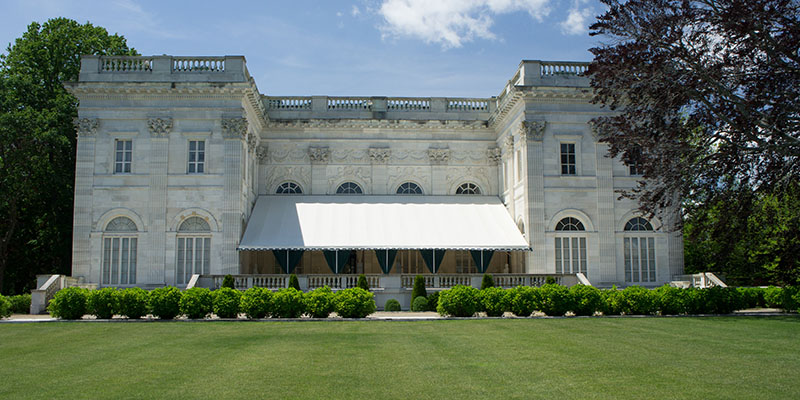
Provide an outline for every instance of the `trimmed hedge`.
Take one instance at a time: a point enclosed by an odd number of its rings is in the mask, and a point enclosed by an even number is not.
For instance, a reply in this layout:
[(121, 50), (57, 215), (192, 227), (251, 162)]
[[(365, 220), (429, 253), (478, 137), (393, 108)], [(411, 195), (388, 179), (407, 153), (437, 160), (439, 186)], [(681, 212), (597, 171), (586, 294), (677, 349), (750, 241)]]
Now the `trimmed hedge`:
[(153, 315), (164, 320), (172, 319), (181, 314), (180, 307), (180, 303), (182, 296), (182, 292), (175, 287), (171, 286), (158, 288), (151, 291), (148, 297), (149, 307)]
[(30, 313), (31, 301), (31, 294), (23, 294), (7, 297), (7, 301), (9, 299), (11, 306), (10, 305), (11, 313), (20, 314), (26, 314)]
[(313, 290), (304, 294), (304, 300), (307, 313), (313, 318), (327, 318), (334, 310), (334, 294), (328, 286), (324, 286)]
[(556, 284), (546, 284), (541, 287), (542, 297), (542, 302), (540, 310), (549, 316), (562, 316), (568, 312), (575, 309), (575, 303), (569, 289), (564, 286)]
[(149, 298), (148, 292), (143, 289), (136, 287), (120, 290), (117, 296), (118, 296), (118, 309), (117, 314), (125, 316), (131, 319), (138, 319), (148, 314), (149, 310), (148, 304)]
[(58, 291), (48, 305), (48, 310), (53, 317), (65, 319), (81, 319), (87, 311), (87, 296), (88, 290), (77, 287), (68, 287)]
[(487, 316), (492, 317), (497, 317), (502, 316), (505, 312), (510, 310), (509, 295), (507, 290), (497, 287), (490, 286), (480, 290), (478, 295), (478, 299), (480, 306), (480, 310), (486, 312)]
[(272, 307), (272, 299), (273, 295), (272, 291), (266, 288), (254, 287), (245, 291), (242, 295), (240, 301), (240, 311), (245, 314), (249, 319), (259, 319), (264, 318), (270, 315)]
[(6, 298), (5, 296), (0, 295), (0, 319), (9, 317), (12, 313), (11, 310), (12, 306), (11, 301)]
[(418, 312), (422, 312), (427, 311), (429, 307), (428, 304), (427, 298), (422, 296), (418, 296), (412, 301), (411, 310), (411, 311)]
[(603, 298), (600, 290), (594, 287), (579, 284), (571, 287), (570, 289), (570, 293), (573, 299), (573, 314), (580, 316), (592, 316), (596, 312), (601, 310)]
[(213, 312), (220, 318), (237, 318), (239, 313), (240, 303), (242, 295), (238, 290), (228, 287), (223, 287), (212, 292), (213, 302)]
[(470, 286), (456, 285), (450, 289), (440, 292), (438, 301), (437, 312), (441, 315), (445, 316), (464, 317), (471, 317), (479, 310), (478, 295), (479, 290)]
[(510, 289), (508, 293), (508, 298), (511, 312), (518, 317), (530, 317), (534, 311), (542, 309), (542, 293), (540, 288), (536, 287), (522, 286), (518, 286), (518, 287)]
[(86, 313), (94, 315), (99, 319), (111, 319), (119, 308), (119, 302), (118, 289), (111, 287), (107, 287), (101, 289), (88, 291), (86, 302)]
[(272, 308), (270, 312), (273, 317), (280, 318), (299, 318), (305, 311), (305, 305), (302, 292), (292, 287), (288, 287), (280, 290), (274, 293), (271, 304)]
[(340, 291), (336, 293), (334, 302), (335, 306), (335, 310), (338, 315), (344, 318), (363, 318), (370, 314), (374, 313), (376, 309), (374, 298), (372, 293), (363, 289), (356, 287)]
[(398, 300), (394, 299), (388, 299), (385, 304), (384, 309), (384, 311), (401, 311), (401, 306)]
[(206, 288), (195, 287), (187, 290), (183, 293), (179, 303), (180, 312), (185, 315), (190, 319), (202, 319), (204, 318), (213, 311), (213, 298), (210, 290)]
[(657, 309), (656, 297), (654, 292), (641, 286), (636, 285), (630, 286), (621, 291), (621, 295), (618, 299), (618, 306), (621, 312), (626, 315), (650, 315), (655, 313)]

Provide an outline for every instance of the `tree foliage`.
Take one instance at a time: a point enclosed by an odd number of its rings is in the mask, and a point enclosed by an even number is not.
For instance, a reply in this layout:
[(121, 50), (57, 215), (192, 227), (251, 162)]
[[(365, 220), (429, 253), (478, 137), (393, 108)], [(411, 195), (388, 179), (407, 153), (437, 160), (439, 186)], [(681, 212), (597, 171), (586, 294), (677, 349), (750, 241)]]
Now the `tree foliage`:
[(107, 55), (136, 55), (135, 50), (128, 47), (125, 38), (115, 34), (110, 36), (104, 28), (57, 17), (42, 24), (34, 22), (29, 25), (26, 32), (12, 44), (0, 58), (0, 289), (6, 292), (21, 292), (30, 287), (36, 274), (53, 272), (68, 273), (70, 269), (75, 149), (76, 141), (73, 121), (77, 116), (77, 101), (64, 87), (65, 82), (78, 80), (81, 54)]

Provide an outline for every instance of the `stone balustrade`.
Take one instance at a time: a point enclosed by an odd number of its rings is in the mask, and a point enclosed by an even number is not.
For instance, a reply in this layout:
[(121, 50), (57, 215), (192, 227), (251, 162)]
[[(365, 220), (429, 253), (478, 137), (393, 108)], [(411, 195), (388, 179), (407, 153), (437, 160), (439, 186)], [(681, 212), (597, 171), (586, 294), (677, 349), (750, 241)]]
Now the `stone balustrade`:
[(211, 73), (218, 72), (225, 72), (225, 57), (172, 57), (172, 70), (182, 72), (207, 72)]
[(130, 82), (241, 82), (249, 84), (251, 79), (246, 67), (245, 58), (241, 56), (214, 56), (210, 57), (192, 56), (106, 56), (86, 55), (81, 57), (81, 67), (79, 79), (82, 82), (113, 82), (117, 83)]
[(589, 63), (581, 62), (540, 62), (540, 73), (542, 77), (549, 76), (583, 76), (588, 69)]

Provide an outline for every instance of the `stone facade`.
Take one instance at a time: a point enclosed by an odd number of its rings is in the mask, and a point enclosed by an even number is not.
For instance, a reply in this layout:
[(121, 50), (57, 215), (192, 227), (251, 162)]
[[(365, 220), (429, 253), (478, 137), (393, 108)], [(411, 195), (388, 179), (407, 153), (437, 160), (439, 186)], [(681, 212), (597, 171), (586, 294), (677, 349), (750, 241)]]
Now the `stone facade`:
[[(114, 263), (136, 270), (134, 285), (145, 287), (184, 284), (186, 257), (188, 242), (203, 248), (205, 274), (235, 274), (261, 272), (262, 255), (238, 253), (236, 249), (257, 196), (273, 194), (289, 182), (305, 194), (334, 195), (344, 182), (356, 183), (366, 195), (394, 194), (403, 183), (412, 182), (421, 188), (423, 195), (455, 195), (464, 184), (471, 184), (483, 195), (500, 197), (530, 244), (533, 251), (507, 256), (513, 273), (557, 273), (556, 264), (564, 265), (564, 243), (579, 246), (575, 265), (585, 264), (587, 278), (595, 285), (662, 284), (683, 271), (681, 232), (667, 232), (657, 220), (650, 221), (654, 231), (625, 231), (626, 222), (637, 216), (635, 202), (620, 198), (616, 190), (634, 187), (637, 179), (623, 163), (607, 157), (607, 146), (595, 140), (588, 121), (608, 111), (590, 103), (591, 91), (583, 74), (585, 64), (524, 61), (499, 96), (486, 99), (434, 98), (269, 97), (261, 94), (247, 71), (243, 57), (83, 57), (79, 81), (68, 87), (81, 100), (76, 127), (78, 136), (73, 251), (73, 276), (102, 285), (125, 286), (122, 280), (100, 276)], [(656, 277), (643, 283), (626, 280), (626, 262), (632, 262), (632, 239), (655, 245), (652, 252), (635, 247), (647, 259), (654, 258)], [(109, 223), (119, 216), (133, 221), (136, 231), (108, 231)], [(578, 219), (583, 231), (556, 231), (557, 224), (566, 218)], [(201, 231), (185, 231), (183, 223), (194, 216), (207, 223)], [(571, 174), (562, 173), (563, 144), (573, 157)]]

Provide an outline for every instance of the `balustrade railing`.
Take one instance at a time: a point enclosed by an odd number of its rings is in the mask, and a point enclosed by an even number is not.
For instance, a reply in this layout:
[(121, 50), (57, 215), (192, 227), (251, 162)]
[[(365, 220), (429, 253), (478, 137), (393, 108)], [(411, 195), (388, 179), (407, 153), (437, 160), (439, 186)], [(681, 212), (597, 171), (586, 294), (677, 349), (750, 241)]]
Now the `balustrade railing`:
[(225, 72), (225, 57), (172, 57), (172, 70), (178, 72)]
[(134, 56), (105, 56), (100, 59), (100, 72), (117, 72), (121, 73), (130, 72), (152, 72), (152, 67), (153, 59), (149, 58)]
[(488, 100), (478, 99), (450, 99), (447, 103), (447, 111), (475, 111), (484, 112), (489, 110), (489, 104)]
[(311, 110), (312, 101), (311, 97), (268, 97), (266, 105), (268, 109), (279, 110)]
[(391, 98), (387, 100), (387, 110), (396, 111), (419, 111), (417, 110), (425, 111), (430, 110), (430, 99), (416, 98)]
[(371, 110), (372, 106), (372, 100), (368, 98), (328, 98), (327, 105), (328, 110)]
[(583, 76), (588, 69), (589, 63), (583, 62), (543, 62), (541, 64), (541, 76)]

